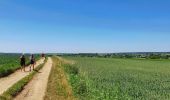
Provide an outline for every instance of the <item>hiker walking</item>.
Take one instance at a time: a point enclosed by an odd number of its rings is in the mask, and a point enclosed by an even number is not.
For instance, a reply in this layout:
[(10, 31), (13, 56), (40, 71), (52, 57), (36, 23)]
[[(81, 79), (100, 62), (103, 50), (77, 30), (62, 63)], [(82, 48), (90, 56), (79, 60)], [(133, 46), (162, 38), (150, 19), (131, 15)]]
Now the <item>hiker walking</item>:
[(21, 71), (24, 70), (25, 73), (25, 57), (23, 53), (22, 56), (21, 55), (20, 59)]
[(42, 52), (41, 57), (44, 58), (45, 56), (44, 52), (43, 54)]
[(30, 58), (30, 70), (31, 72), (31, 68), (32, 66), (34, 71), (35, 59), (33, 53)]

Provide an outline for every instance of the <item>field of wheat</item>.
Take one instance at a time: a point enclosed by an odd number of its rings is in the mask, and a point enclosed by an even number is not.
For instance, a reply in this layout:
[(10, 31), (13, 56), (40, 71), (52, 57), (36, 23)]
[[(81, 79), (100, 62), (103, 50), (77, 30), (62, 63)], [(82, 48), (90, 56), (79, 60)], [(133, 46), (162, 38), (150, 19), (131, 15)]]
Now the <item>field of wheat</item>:
[[(69, 74), (69, 81), (72, 86), (75, 93), (80, 99), (91, 100), (112, 100), (116, 99), (121, 100), (161, 100), (170, 99), (170, 61), (168, 60), (160, 60), (138, 59), (125, 59), (105, 58), (101, 58), (79, 57), (65, 57), (65, 59), (75, 61), (75, 65), (66, 66), (66, 70), (68, 67), (72, 67), (73, 72)], [(68, 72), (72, 70), (71, 69), (65, 71), (67, 71)], [(77, 75), (76, 70), (79, 70)]]

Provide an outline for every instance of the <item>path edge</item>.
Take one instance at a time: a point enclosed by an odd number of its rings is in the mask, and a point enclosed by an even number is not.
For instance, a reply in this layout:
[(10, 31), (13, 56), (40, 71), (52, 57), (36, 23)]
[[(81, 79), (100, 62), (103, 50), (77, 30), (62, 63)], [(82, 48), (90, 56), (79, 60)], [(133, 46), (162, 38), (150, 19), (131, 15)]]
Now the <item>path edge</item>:
[(31, 73), (20, 80), (13, 85), (6, 91), (1, 95), (0, 96), (0, 100), (11, 100), (21, 92), (28, 83), (32, 80), (35, 75), (35, 73), (36, 75), (41, 68), (42, 70), (42, 68), (45, 64), (47, 62), (48, 58), (46, 57), (43, 63), (39, 65), (35, 68), (35, 71), (31, 72)]

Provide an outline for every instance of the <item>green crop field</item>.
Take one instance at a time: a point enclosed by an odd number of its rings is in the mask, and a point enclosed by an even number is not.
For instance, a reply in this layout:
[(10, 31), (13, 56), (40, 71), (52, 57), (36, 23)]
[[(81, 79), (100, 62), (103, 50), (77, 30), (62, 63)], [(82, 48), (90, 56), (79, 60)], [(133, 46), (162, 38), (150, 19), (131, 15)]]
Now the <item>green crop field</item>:
[[(12, 73), (19, 68), (20, 68), (20, 58), (21, 54), (0, 54), (0, 77), (6, 76)], [(29, 59), (28, 61), (29, 55), (26, 55), (27, 63), (28, 65), (29, 63)], [(38, 55), (35, 56), (37, 60), (39, 57)]]
[(170, 99), (170, 61), (168, 60), (163, 60), (131, 59), (122, 59), (108, 58), (104, 58), (72, 57), (65, 57), (65, 59), (71, 60), (75, 61), (75, 64), (69, 66), (73, 66), (78, 67), (79, 71), (80, 71), (78, 75), (69, 74), (70, 78), (69, 77), (69, 81), (72, 86), (75, 93), (80, 99), (91, 100), (124, 100), (166, 100)]

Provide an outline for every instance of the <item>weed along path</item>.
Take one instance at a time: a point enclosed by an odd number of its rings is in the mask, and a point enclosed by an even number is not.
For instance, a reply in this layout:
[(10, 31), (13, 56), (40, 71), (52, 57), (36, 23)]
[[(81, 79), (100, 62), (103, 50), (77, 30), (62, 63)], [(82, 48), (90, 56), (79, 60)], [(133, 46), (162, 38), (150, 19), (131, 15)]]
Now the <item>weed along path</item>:
[[(21, 70), (20, 69), (15, 72), (12, 74), (6, 77), (2, 78), (0, 78), (0, 95), (13, 85), (20, 80), (26, 76), (29, 75), (30, 71), (29, 73), (29, 67), (26, 67), (26, 72), (21, 72)], [(41, 60), (37, 61), (35, 67), (36, 67), (41, 64), (43, 64), (43, 63), (45, 59), (39, 59)]]
[(46, 63), (43, 68), (39, 71), (39, 73), (35, 75), (33, 79), (28, 83), (29, 84), (25, 86), (23, 91), (17, 96), (16, 97), (14, 100), (43, 100), (43, 99), (45, 95), (46, 87), (47, 89), (48, 77), (49, 77), (52, 66), (52, 59), (50, 58), (49, 57)]

